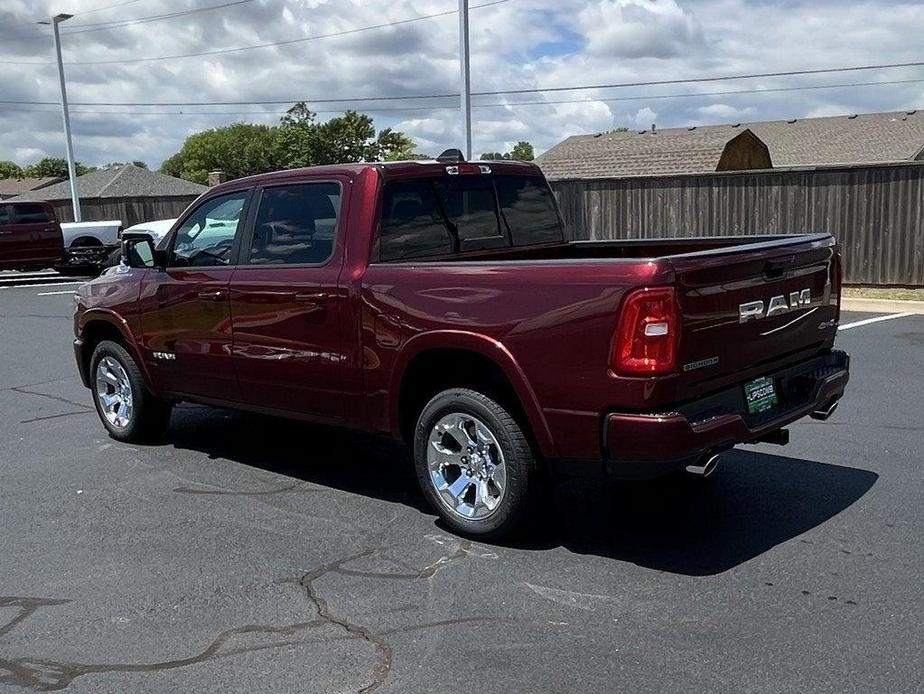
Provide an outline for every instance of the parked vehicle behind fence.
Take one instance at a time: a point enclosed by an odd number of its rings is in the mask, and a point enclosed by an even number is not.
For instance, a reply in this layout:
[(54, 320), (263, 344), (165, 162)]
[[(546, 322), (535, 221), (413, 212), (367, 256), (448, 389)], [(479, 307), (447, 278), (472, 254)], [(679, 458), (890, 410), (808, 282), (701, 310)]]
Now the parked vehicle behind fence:
[(436, 161), (327, 166), (255, 176), (214, 187), (195, 202), (158, 247), (149, 237), (125, 239), (125, 264), (77, 290), (75, 352), (80, 374), (111, 437), (129, 442), (159, 436), (167, 427), (174, 402), (193, 401), (388, 434), (408, 444), (421, 488), (434, 509), (456, 532), (494, 538), (510, 531), (525, 515), (545, 470), (645, 478), (682, 469), (708, 476), (721, 452), (741, 443), (787, 443), (788, 424), (807, 415), (824, 420), (834, 411), (849, 378), (847, 354), (833, 349), (839, 318), (841, 258), (830, 234), (591, 242), (569, 242), (549, 186), (536, 166), (517, 162), (466, 162), (454, 151)]
[(48, 268), (61, 265), (64, 259), (64, 245), (61, 227), (56, 219), (53, 207), (49, 203), (39, 202), (22, 202), (0, 201), (0, 270), (31, 270)]
[(150, 235), (156, 244), (162, 240), (170, 230), (177, 220), (175, 219), (153, 220), (137, 224), (125, 229), (123, 235), (145, 233)]
[(83, 274), (97, 272), (108, 266), (111, 256), (119, 254), (122, 225), (121, 220), (106, 220), (102, 221), (72, 222), (61, 224), (66, 252), (65, 264), (58, 270), (64, 274)]

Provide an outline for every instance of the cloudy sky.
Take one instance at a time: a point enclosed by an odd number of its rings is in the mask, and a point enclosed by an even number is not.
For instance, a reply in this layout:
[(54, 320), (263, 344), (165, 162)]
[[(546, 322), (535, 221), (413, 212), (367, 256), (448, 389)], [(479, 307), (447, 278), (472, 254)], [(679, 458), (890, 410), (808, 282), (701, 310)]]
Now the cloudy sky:
[[(239, 121), (276, 123), (285, 105), (253, 105), (253, 101), (306, 100), (325, 119), (348, 107), (373, 114), (376, 124), (404, 130), (430, 155), (461, 143), (458, 98), (326, 103), (321, 100), (457, 93), (459, 86), (457, 0), (1, 0), (0, 5), (0, 102), (0, 117), (0, 158), (28, 163), (46, 155), (63, 156), (64, 149), (50, 31), (34, 22), (61, 11), (76, 15), (61, 27), (77, 159), (90, 164), (141, 159), (156, 167), (194, 131)], [(471, 0), (472, 90), (479, 93), (920, 61), (924, 2), (829, 0), (778, 2), (728, 0)], [(543, 151), (568, 135), (620, 127), (641, 128), (761, 120), (924, 107), (924, 66), (851, 72), (684, 84), (480, 96), (474, 98), (474, 151), (505, 150), (524, 138)], [(116, 106), (78, 105), (92, 103), (249, 102), (243, 105)], [(721, 94), (792, 87), (822, 87), (803, 91)], [(289, 44), (252, 49), (248, 47), (282, 41)], [(194, 53), (207, 55), (149, 60)], [(889, 84), (827, 87), (872, 82)]]

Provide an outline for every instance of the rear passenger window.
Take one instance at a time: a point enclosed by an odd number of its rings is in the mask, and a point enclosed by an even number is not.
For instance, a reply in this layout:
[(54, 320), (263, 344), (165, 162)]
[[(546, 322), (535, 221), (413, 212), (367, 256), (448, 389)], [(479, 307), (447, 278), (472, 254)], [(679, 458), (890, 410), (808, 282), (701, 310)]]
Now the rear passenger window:
[(501, 209), (512, 234), (512, 246), (519, 246), (560, 241), (564, 240), (562, 228), (555, 206), (553, 197), (543, 179), (521, 176), (497, 175), (494, 180)]
[(45, 207), (43, 205), (21, 204), (15, 206), (16, 218), (18, 224), (43, 223), (49, 221)]
[(460, 252), (535, 245), (563, 241), (564, 234), (552, 193), (541, 176), (507, 175), (451, 175), (400, 182), (386, 182), (382, 198), (382, 225), (376, 241), (378, 261), (390, 261), (437, 256)]
[(445, 180), (435, 180), (434, 184), (441, 199), (448, 218), (456, 228), (460, 240), (461, 250), (479, 250), (508, 244), (505, 232), (501, 228), (491, 177), (483, 176), (450, 177)]
[(453, 239), (438, 207), (432, 184), (427, 180), (389, 183), (385, 188), (383, 199), (383, 216), (379, 244), (379, 255), (381, 260), (397, 260), (452, 252), (453, 248)]
[(336, 183), (308, 183), (304, 184), (267, 188), (263, 191), (254, 226), (249, 263), (256, 265), (301, 264), (319, 264), (328, 260), (332, 255), (337, 232), (340, 203), (340, 186)]
[(11, 221), (9, 207), (4, 205), (0, 205), (0, 226), (10, 225)]

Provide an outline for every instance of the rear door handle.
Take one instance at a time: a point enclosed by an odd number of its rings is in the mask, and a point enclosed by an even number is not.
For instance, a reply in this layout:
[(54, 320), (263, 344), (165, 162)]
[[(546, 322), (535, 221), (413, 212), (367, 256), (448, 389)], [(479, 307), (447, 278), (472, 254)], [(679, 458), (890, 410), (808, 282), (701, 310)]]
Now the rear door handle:
[(225, 294), (224, 290), (220, 289), (213, 289), (211, 290), (203, 290), (198, 292), (198, 296), (201, 300), (210, 301), (219, 301), (225, 298)]
[(322, 303), (326, 301), (331, 297), (327, 292), (300, 292), (295, 294), (295, 299), (299, 301), (315, 303)]

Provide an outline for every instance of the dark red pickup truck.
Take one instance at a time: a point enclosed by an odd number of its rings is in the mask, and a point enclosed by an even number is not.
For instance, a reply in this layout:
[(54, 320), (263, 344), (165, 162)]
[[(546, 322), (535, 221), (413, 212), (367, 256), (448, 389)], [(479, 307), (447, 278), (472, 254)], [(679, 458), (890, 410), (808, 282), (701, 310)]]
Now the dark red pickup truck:
[(839, 318), (840, 260), (834, 239), (829, 234), (592, 242), (569, 242), (552, 194), (536, 165), (510, 162), (467, 163), (448, 156), (432, 162), (340, 165), (281, 172), (233, 181), (211, 189), (193, 204), (156, 248), (147, 237), (124, 239), (125, 262), (77, 291), (75, 352), (82, 379), (91, 390), (104, 427), (118, 440), (132, 440), (162, 434), (175, 401), (194, 401), (392, 434), (411, 447), (422, 489), (436, 511), (457, 531), (480, 536), (501, 536), (521, 518), (542, 467), (605, 470), (622, 477), (646, 477), (681, 468), (708, 474), (716, 454), (741, 442), (786, 442), (788, 424), (808, 414), (824, 420), (833, 411), (848, 381), (848, 355), (833, 349)]
[(40, 269), (60, 266), (64, 259), (65, 254), (61, 227), (56, 218), (53, 207), (48, 202), (17, 202), (0, 200), (0, 270), (21, 270)]

